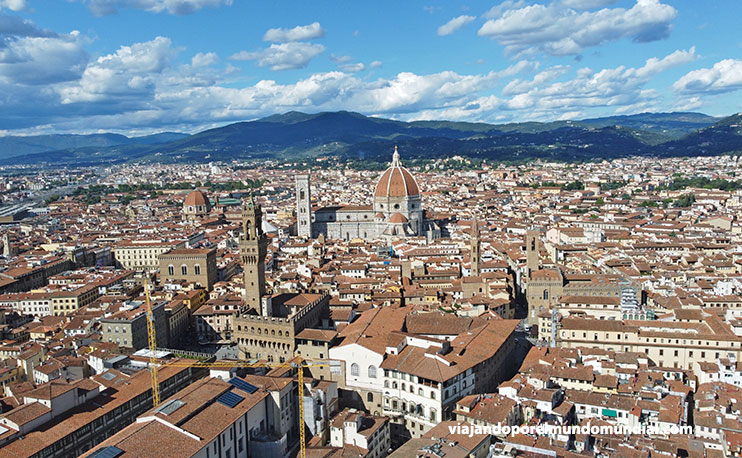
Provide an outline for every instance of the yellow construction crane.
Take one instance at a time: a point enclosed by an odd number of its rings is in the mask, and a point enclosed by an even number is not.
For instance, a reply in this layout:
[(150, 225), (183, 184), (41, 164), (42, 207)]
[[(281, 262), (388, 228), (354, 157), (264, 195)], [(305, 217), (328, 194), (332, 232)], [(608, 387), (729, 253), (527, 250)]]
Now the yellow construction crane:
[[(181, 360), (165, 363), (169, 366), (179, 367), (206, 368), (210, 369), (217, 368), (232, 368), (237, 367), (274, 369), (275, 368), (293, 368), (297, 369), (299, 397), (298, 401), (299, 407), (299, 421), (300, 447), (299, 458), (306, 458), (306, 443), (304, 421), (304, 403), (303, 399), (304, 389), (304, 368), (329, 366), (329, 363), (317, 363), (298, 357), (292, 362), (275, 364), (262, 362), (254, 363), (238, 361), (220, 361), (210, 362)], [(152, 382), (153, 406), (157, 407), (160, 402), (159, 384), (157, 375), (156, 336), (154, 316), (152, 310), (149, 288), (146, 279), (144, 284), (146, 303), (147, 325), (150, 359), (150, 368)]]
[(156, 350), (157, 346), (156, 339), (156, 331), (154, 315), (152, 309), (148, 282), (145, 277), (144, 284), (146, 303), (147, 330), (148, 334), (148, 342), (150, 354), (149, 368), (150, 370), (152, 387), (153, 403), (155, 407), (159, 405), (160, 399), (157, 364)]

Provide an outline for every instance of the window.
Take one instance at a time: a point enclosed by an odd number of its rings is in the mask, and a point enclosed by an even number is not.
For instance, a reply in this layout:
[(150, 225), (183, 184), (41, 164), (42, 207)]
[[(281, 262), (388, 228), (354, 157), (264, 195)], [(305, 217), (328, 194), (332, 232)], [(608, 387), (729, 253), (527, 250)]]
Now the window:
[(376, 378), (377, 376), (377, 370), (375, 366), (374, 365), (370, 365), (369, 367), (368, 365), (368, 377), (371, 378)]
[(181, 266), (181, 274), (183, 275), (187, 275), (188, 273), (187, 274), (188, 269), (186, 265), (185, 264)]
[(168, 275), (174, 275), (174, 267), (173, 265), (169, 265), (168, 268)]
[(367, 392), (367, 402), (372, 402), (374, 401), (373, 397), (373, 393), (369, 392), (368, 394)]
[(351, 366), (351, 375), (356, 376), (360, 375), (359, 374), (359, 367), (357, 363), (353, 363)]
[(201, 273), (201, 268), (199, 264), (195, 264), (197, 265), (194, 265), (194, 274), (196, 275), (200, 275)]
[(549, 298), (549, 294), (548, 289), (545, 289), (543, 292), (543, 300), (548, 300)]

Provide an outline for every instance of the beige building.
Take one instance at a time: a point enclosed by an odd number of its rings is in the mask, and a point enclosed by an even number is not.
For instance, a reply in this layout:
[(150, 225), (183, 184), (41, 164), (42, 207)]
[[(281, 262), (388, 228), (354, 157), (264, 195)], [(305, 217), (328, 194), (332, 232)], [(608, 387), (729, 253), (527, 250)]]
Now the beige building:
[(704, 314), (703, 320), (683, 322), (677, 321), (629, 321), (565, 318), (561, 320), (557, 334), (557, 346), (569, 348), (584, 347), (613, 351), (644, 353), (657, 365), (661, 367), (692, 370), (697, 363), (711, 361), (721, 358), (735, 358), (739, 361), (742, 356), (742, 339), (734, 334), (727, 324), (714, 314)]
[(97, 284), (89, 284), (75, 289), (54, 291), (50, 295), (51, 314), (57, 316), (70, 314), (87, 305), (93, 302), (100, 296), (99, 289)]
[(145, 241), (123, 241), (115, 246), (113, 252), (116, 263), (125, 268), (139, 271), (146, 270), (154, 270), (159, 268), (159, 256), (168, 251), (175, 248), (181, 248), (185, 246), (185, 241)]
[(177, 281), (186, 281), (197, 285), (210, 291), (217, 280), (216, 248), (206, 249), (197, 249), (177, 248), (159, 255), (159, 264), (161, 280), (162, 283)]

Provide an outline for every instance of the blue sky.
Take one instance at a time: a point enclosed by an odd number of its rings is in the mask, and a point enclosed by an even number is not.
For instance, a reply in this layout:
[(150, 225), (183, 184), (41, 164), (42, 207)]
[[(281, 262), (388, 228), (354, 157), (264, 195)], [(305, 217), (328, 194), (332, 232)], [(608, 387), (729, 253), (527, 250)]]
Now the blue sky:
[(495, 122), (571, 119), (649, 111), (698, 111), (718, 116), (739, 112), (742, 99), (742, 35), (739, 31), (742, 3), (737, 0), (692, 1), (646, 0), (466, 1), (296, 1), (264, 2), (241, 0), (0, 0), (0, 135), (61, 132), (84, 133), (103, 131), (139, 134), (170, 130), (188, 132), (292, 110), (306, 111), (347, 110), (402, 120), (437, 119)]

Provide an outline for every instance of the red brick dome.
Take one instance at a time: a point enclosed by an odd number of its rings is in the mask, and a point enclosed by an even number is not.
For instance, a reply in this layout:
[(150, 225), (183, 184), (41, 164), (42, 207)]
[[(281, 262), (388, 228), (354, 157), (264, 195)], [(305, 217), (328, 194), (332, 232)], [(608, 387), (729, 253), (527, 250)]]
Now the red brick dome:
[(206, 194), (197, 189), (190, 192), (187, 196), (184, 202), (184, 206), (191, 206), (195, 207), (200, 206), (210, 206), (209, 201)]
[(403, 223), (407, 223), (408, 219), (402, 214), (398, 212), (392, 215), (389, 220), (390, 223), (396, 223), (398, 224)]
[(420, 194), (416, 181), (410, 172), (405, 168), (401, 166), (399, 159), (399, 155), (396, 146), (391, 166), (382, 174), (377, 184), (375, 192), (375, 197), (387, 198), (388, 197), (399, 197), (416, 196)]

